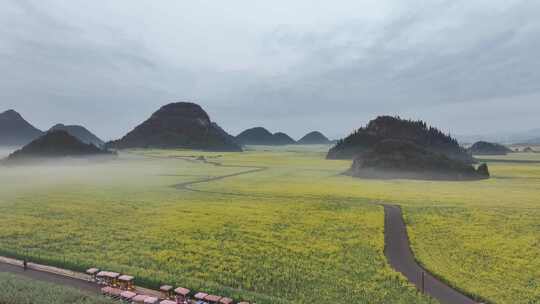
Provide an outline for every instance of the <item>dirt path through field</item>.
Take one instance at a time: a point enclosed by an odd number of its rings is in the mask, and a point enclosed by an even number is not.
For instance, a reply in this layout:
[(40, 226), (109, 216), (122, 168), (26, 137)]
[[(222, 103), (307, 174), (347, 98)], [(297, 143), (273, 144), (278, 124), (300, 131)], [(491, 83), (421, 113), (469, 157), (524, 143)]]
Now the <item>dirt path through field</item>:
[(221, 180), (227, 178), (239, 176), (263, 171), (269, 169), (266, 167), (247, 166), (225, 165), (221, 165), (220, 163), (206, 162), (207, 163), (222, 167), (231, 168), (251, 168), (248, 170), (234, 173), (220, 176), (210, 177), (194, 181), (190, 181), (181, 183), (174, 185), (175, 188), (180, 189), (194, 191), (199, 191), (190, 187), (190, 186), (197, 184), (206, 183), (214, 181)]
[(449, 286), (439, 280), (424, 270), (416, 261), (410, 247), (409, 240), (401, 209), (399, 206), (391, 205), (383, 205), (385, 212), (385, 254), (391, 266), (397, 271), (401, 273), (420, 290), (422, 290), (422, 272), (424, 272), (424, 289), (425, 293), (436, 299), (443, 304), (475, 304), (476, 302)]

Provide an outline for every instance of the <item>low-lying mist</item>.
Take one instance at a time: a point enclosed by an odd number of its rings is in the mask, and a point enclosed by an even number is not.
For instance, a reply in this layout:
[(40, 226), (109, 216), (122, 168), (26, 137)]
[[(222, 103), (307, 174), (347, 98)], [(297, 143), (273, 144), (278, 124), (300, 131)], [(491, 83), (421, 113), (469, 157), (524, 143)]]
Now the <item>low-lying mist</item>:
[(0, 201), (7, 198), (41, 190), (61, 189), (65, 187), (74, 187), (83, 188), (94, 187), (103, 189), (131, 185), (135, 187), (154, 181), (147, 177), (171, 174), (172, 167), (167, 161), (152, 159), (133, 154), (123, 153), (113, 158), (94, 157), (82, 159), (67, 158), (63, 159), (40, 159), (39, 162), (31, 161), (18, 165), (0, 165)]
[(18, 149), (20, 148), (18, 147), (0, 147), (0, 159), (3, 159), (8, 156), (12, 153)]

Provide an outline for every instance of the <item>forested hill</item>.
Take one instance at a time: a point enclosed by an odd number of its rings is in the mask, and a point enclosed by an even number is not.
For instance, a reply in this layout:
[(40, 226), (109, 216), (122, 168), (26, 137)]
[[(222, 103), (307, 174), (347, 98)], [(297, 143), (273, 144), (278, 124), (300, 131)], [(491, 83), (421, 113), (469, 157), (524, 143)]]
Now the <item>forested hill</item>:
[(457, 140), (446, 134), (434, 127), (428, 126), (426, 122), (422, 121), (406, 120), (399, 117), (385, 116), (381, 116), (367, 123), (367, 126), (360, 128), (342, 140), (339, 140), (335, 146), (331, 148), (327, 156), (328, 159), (351, 159), (360, 153), (370, 150), (378, 143), (384, 140), (391, 139), (409, 141), (429, 151), (443, 154), (452, 159), (460, 160), (469, 163), (473, 162), (472, 156), (468, 153), (466, 149), (460, 146)]

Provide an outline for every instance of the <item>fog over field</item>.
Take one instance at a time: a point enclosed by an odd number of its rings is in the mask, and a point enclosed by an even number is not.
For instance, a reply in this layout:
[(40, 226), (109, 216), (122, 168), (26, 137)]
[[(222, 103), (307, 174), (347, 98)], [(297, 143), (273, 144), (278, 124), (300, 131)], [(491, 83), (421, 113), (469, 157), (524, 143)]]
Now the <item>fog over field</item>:
[(268, 2), (236, 0), (225, 3), (210, 1), (120, 1), (106, 2), (70, 1), (2, 0), (0, 4), (0, 68), (11, 73), (0, 84), (0, 109), (15, 108), (43, 130), (58, 122), (83, 124), (105, 139), (118, 138), (162, 104), (182, 100), (199, 102), (227, 130), (235, 134), (246, 128), (259, 125), (283, 130), (296, 138), (318, 127), (331, 138), (341, 137), (378, 114), (397, 114), (407, 117), (424, 119), (454, 134), (490, 134), (503, 131), (510, 125), (517, 131), (537, 128), (540, 109), (540, 68), (537, 56), (540, 51), (540, 2), (517, 0), (445, 1), (410, 0), (315, 2), (309, 0)]
[(6, 147), (0, 147), (0, 159), (2, 159), (6, 157), (17, 149), (18, 148), (12, 147), (14, 148)]

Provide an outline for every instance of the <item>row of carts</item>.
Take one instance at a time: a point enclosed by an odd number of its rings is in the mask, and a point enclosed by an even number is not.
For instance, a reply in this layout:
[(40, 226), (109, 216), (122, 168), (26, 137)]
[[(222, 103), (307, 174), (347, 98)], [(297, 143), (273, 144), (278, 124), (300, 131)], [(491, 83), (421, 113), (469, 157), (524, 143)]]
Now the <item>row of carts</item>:
[[(159, 292), (159, 298), (155, 295), (148, 295), (137, 293), (134, 283), (134, 277), (128, 275), (107, 271), (103, 271), (97, 268), (91, 268), (86, 271), (98, 285), (103, 285), (101, 291), (103, 295), (123, 301), (124, 303), (143, 304), (234, 304), (233, 299), (209, 294), (202, 292), (192, 293), (189, 289), (181, 287), (174, 288), (173, 286), (167, 285), (161, 286)], [(250, 304), (247, 302), (239, 302), (236, 304)]]

